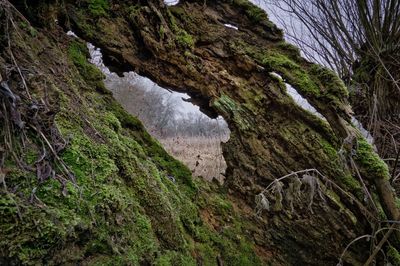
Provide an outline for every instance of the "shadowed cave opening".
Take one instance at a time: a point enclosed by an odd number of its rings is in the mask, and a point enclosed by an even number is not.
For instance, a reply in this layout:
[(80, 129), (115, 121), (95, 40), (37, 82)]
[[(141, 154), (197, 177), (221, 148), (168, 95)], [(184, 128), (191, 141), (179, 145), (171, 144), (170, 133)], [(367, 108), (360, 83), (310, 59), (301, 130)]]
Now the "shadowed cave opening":
[[(223, 154), (221, 144), (229, 141), (230, 131), (226, 122), (221, 116), (213, 119), (201, 112), (199, 107), (190, 102), (190, 96), (185, 93), (176, 92), (161, 87), (149, 79), (134, 72), (125, 72), (121, 76), (110, 71), (104, 63), (100, 49), (88, 43), (88, 47), (91, 57), (89, 61), (100, 69), (106, 77), (104, 82), (115, 98), (128, 112), (141, 120), (149, 133), (159, 141), (169, 153), (189, 167), (195, 177), (201, 177), (210, 181), (215, 179), (222, 183), (227, 166)], [(76, 37), (71, 31), (68, 35)]]

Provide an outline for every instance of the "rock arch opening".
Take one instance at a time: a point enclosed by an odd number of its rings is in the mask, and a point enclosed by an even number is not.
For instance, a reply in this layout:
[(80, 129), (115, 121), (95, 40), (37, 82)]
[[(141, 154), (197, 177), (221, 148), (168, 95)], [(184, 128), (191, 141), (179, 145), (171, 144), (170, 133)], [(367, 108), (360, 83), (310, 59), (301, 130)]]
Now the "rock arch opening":
[(221, 115), (213, 119), (201, 112), (199, 107), (191, 103), (189, 95), (163, 88), (149, 79), (134, 72), (126, 72), (121, 76), (110, 71), (103, 62), (100, 49), (88, 43), (88, 48), (91, 56), (90, 62), (97, 66), (106, 76), (105, 83), (106, 87), (112, 92), (114, 96), (129, 113), (138, 117), (152, 136), (159, 140), (168, 152), (188, 166), (195, 177), (201, 177), (210, 181), (214, 179), (223, 182), (227, 165), (223, 156), (221, 144), (229, 141), (230, 131), (226, 122)]

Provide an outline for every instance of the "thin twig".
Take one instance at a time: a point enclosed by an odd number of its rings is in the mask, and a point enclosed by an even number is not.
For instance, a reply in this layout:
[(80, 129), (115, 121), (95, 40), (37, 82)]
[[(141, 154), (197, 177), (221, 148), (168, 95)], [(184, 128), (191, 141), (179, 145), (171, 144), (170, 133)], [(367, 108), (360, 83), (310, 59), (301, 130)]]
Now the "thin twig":
[(391, 234), (395, 231), (398, 224), (394, 223), (395, 224), (392, 224), (388, 231), (387, 231), (374, 250), (365, 263), (364, 266), (369, 266), (373, 261), (378, 253), (382, 248), (382, 247), (387, 241)]

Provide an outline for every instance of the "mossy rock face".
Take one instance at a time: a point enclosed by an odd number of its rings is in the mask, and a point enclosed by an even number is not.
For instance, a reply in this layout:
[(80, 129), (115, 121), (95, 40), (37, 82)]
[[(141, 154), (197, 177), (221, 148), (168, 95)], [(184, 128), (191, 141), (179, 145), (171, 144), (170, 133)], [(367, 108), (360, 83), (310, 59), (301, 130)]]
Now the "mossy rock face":
[[(0, 260), (20, 264), (77, 264), (81, 263), (105, 265), (149, 264), (168, 265), (259, 265), (322, 265), (335, 265), (346, 244), (359, 235), (370, 233), (367, 215), (357, 206), (360, 185), (339, 154), (343, 140), (343, 132), (348, 129), (347, 92), (340, 80), (329, 71), (304, 60), (294, 47), (284, 42), (281, 31), (269, 21), (267, 15), (248, 1), (195, 1), (183, 1), (175, 7), (167, 7), (160, 1), (89, 1), (65, 1), (65, 6), (53, 1), (39, 1), (46, 6), (45, 16), (32, 14), (36, 25), (45, 25), (46, 17), (59, 16), (60, 25), (77, 33), (84, 41), (67, 37), (59, 26), (41, 26), (33, 36), (29, 29), (13, 36), (12, 48), (21, 67), (29, 73), (41, 73), (28, 84), (34, 99), (49, 98), (53, 123), (43, 125), (59, 130), (65, 144), (58, 152), (59, 160), (50, 161), (57, 177), (38, 183), (35, 171), (20, 168), (15, 159), (8, 160), (7, 186), (16, 190), (1, 191), (0, 208), (1, 225)], [(87, 61), (86, 40), (103, 50), (105, 63), (119, 73), (132, 69), (171, 89), (188, 92), (201, 109), (211, 116), (223, 115), (232, 130), (230, 141), (222, 146), (227, 163), (226, 182), (223, 187), (193, 179), (189, 170), (165, 152), (161, 145), (146, 132), (140, 121), (126, 113), (104, 88), (103, 75)], [(280, 209), (262, 213), (261, 217), (255, 216), (255, 197), (273, 180), (294, 171), (315, 168), (342, 189), (333, 186), (330, 201), (314, 200), (311, 214), (305, 201), (297, 201), (292, 212), (285, 198)], [(293, 85), (327, 120), (323, 120), (299, 107), (286, 92), (285, 82)], [(387, 173), (370, 148), (360, 144), (357, 159), (384, 177)], [(33, 130), (29, 151), (23, 154), (24, 161), (34, 163), (41, 154), (42, 141)], [(350, 250), (345, 262), (364, 262), (368, 247), (360, 245)], [(7, 53), (0, 53), (1, 72), (13, 62)], [(11, 88), (16, 91), (20, 82), (17, 74), (10, 77)], [(239, 31), (225, 27), (224, 23), (239, 25)], [(61, 163), (74, 175), (67, 177)], [(280, 74), (282, 79), (271, 76), (272, 71)], [(169, 180), (168, 175), (174, 176), (176, 183)]]

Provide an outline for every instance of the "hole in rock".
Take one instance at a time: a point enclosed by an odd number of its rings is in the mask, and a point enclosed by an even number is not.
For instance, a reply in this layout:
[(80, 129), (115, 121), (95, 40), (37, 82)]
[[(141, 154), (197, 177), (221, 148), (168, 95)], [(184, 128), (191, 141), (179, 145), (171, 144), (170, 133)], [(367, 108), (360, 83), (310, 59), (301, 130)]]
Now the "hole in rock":
[(312, 113), (320, 118), (325, 119), (323, 115), (316, 110), (308, 101), (307, 99), (306, 99), (298, 93), (296, 89), (291, 86), (290, 84), (286, 83), (287, 92), (294, 100), (294, 101), (304, 109)]
[(179, 2), (179, 0), (165, 0), (164, 3), (169, 6), (177, 5)]
[(91, 57), (90, 62), (97, 66), (106, 76), (105, 85), (112, 92), (114, 96), (128, 112), (138, 117), (143, 123), (148, 131), (163, 144), (164, 148), (172, 155), (187, 165), (191, 169), (194, 176), (202, 177), (208, 180), (217, 179), (222, 184), (226, 167), (226, 163), (222, 153), (221, 142), (227, 142), (229, 138), (230, 132), (227, 124), (221, 116), (216, 119), (211, 119), (200, 111), (199, 107), (187, 101), (191, 98), (187, 94), (175, 92), (162, 88), (152, 81), (133, 72), (124, 73), (122, 77), (110, 71), (103, 63), (100, 49), (96, 48), (92, 45), (88, 44)]
[[(308, 101), (297, 92), (297, 90), (287, 83), (285, 83), (286, 85), (288, 95), (293, 98), (296, 103), (304, 109), (312, 113), (322, 119), (326, 119), (323, 115), (316, 110)], [(370, 132), (364, 128), (360, 121), (359, 121), (354, 117), (352, 117), (351, 120), (352, 124), (357, 128), (368, 142), (368, 143), (373, 145), (374, 144), (374, 140)], [(274, 72), (270, 72), (270, 74), (283, 80), (283, 78), (278, 74)]]
[[(304, 109), (308, 111), (322, 119), (324, 119), (326, 120), (323, 115), (316, 110), (308, 101), (307, 99), (306, 99), (298, 93), (296, 89), (289, 84), (285, 82), (287, 93), (295, 102), (297, 104)], [(270, 74), (284, 81), (284, 80), (280, 75), (275, 72), (271, 72)]]
[(231, 24), (224, 24), (225, 27), (230, 28), (237, 30), (238, 30), (238, 27)]
[(69, 36), (76, 38), (78, 37), (74, 32), (70, 31), (69, 30), (66, 34)]

